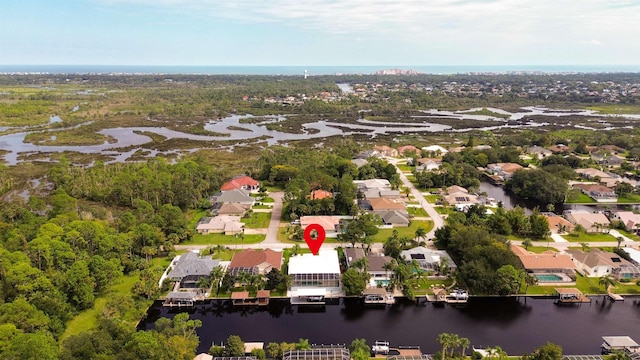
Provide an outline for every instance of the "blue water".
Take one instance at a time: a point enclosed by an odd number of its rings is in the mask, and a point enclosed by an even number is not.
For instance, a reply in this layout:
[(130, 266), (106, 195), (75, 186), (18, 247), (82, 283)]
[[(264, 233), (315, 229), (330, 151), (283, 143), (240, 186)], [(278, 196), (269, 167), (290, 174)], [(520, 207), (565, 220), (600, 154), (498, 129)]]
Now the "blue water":
[(106, 74), (193, 74), (226, 75), (234, 74), (243, 75), (304, 75), (305, 69), (310, 76), (317, 75), (358, 74), (374, 74), (376, 71), (395, 68), (405, 70), (412, 70), (423, 73), (432, 74), (489, 73), (535, 72), (550, 73), (587, 73), (610, 72), (640, 72), (640, 65), (481, 65), (445, 66), (412, 65), (394, 66), (390, 65), (368, 66), (214, 66), (179, 66), (113, 65), (0, 65), (0, 73), (39, 73), (62, 74), (89, 74), (93, 73)]

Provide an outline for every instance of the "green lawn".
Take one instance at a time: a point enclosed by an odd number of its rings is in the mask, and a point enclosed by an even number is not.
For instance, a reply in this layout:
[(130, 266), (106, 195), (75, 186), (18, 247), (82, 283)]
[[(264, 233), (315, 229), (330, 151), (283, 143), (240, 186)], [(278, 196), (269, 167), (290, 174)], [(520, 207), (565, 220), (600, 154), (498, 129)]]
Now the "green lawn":
[[(293, 233), (294, 226), (290, 226), (289, 228), (289, 232), (287, 232), (287, 227), (282, 225), (279, 229), (278, 234), (278, 240), (283, 243), (295, 244), (299, 244), (302, 248), (307, 248), (307, 244), (303, 241), (295, 241), (290, 239), (290, 237)], [(338, 243), (337, 239), (335, 238), (325, 238), (325, 243)]]
[(202, 218), (210, 215), (209, 211), (205, 209), (198, 209), (196, 210), (191, 210), (187, 211), (186, 216), (188, 220), (189, 228), (190, 229), (195, 229), (197, 222)]
[(401, 171), (406, 172), (414, 172), (412, 171), (416, 168), (415, 167), (404, 164), (398, 164), (397, 166)]
[(266, 213), (262, 212), (254, 212), (247, 218), (242, 218), (240, 222), (243, 222), (247, 228), (268, 228), (271, 217), (271, 212)]
[(428, 215), (426, 211), (426, 210), (421, 207), (420, 208), (412, 207), (408, 207), (407, 209), (409, 214), (414, 216), (423, 217), (427, 217)]
[(61, 337), (61, 341), (73, 335), (77, 335), (91, 330), (97, 328), (98, 324), (97, 322), (99, 314), (101, 314), (105, 307), (108, 299), (117, 294), (124, 295), (130, 295), (132, 287), (139, 279), (139, 274), (124, 276), (119, 279), (105, 291), (105, 293), (96, 299), (92, 308), (83, 311), (77, 315), (68, 323), (65, 331)]
[(618, 197), (618, 203), (640, 203), (640, 195), (632, 194), (627, 194), (626, 196), (622, 197)]
[(552, 251), (557, 252), (558, 250), (552, 247), (542, 246), (537, 246), (533, 245), (535, 246), (530, 246), (528, 247), (528, 251), (535, 253), (543, 253), (543, 252), (551, 250)]
[(577, 234), (573, 233), (566, 235), (562, 235), (563, 238), (570, 242), (617, 242), (617, 239), (613, 236), (608, 234), (598, 233), (589, 234), (585, 233), (579, 233)]
[(571, 204), (574, 203), (596, 203), (596, 201), (590, 197), (583, 193), (579, 193), (577, 197), (574, 199), (566, 199), (565, 203)]
[(247, 244), (255, 244), (264, 241), (265, 235), (261, 234), (255, 235), (244, 235), (244, 242), (241, 241), (240, 237), (236, 238), (236, 235), (212, 234), (195, 234), (191, 240), (186, 242), (181, 243), (181, 245), (215, 245), (219, 244), (226, 245), (241, 245), (242, 243)]
[(254, 205), (253, 208), (254, 209), (271, 209), (274, 207), (271, 205), (267, 205), (262, 204), (258, 205)]
[(420, 281), (418, 289), (415, 289), (414, 294), (416, 296), (424, 296), (430, 293), (431, 285), (443, 285), (446, 287), (452, 286), (453, 280), (451, 279), (439, 280), (433, 280), (427, 279), (425, 275)]
[(440, 195), (425, 195), (424, 197), (429, 203), (434, 204), (439, 200), (442, 201), (443, 197)]
[(429, 232), (433, 227), (433, 221), (411, 221), (411, 225), (408, 227), (399, 227), (392, 229), (380, 229), (378, 233), (374, 238), (374, 242), (385, 242), (388, 238), (392, 236), (393, 230), (397, 230), (399, 237), (407, 236), (411, 238), (415, 238), (415, 231), (420, 227), (424, 228), (425, 232)]
[(640, 236), (639, 236), (634, 233), (628, 232), (624, 230), (621, 230), (617, 229), (617, 230), (620, 234), (629, 238), (635, 241), (640, 241)]
[(273, 198), (269, 197), (266, 197), (262, 199), (261, 202), (266, 203), (273, 203), (275, 202)]

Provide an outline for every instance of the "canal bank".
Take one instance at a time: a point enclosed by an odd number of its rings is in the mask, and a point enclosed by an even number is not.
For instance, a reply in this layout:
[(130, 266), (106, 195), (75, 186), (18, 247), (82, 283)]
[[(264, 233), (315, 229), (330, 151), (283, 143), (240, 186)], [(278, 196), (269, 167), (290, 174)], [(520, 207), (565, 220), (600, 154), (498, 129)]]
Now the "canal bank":
[[(267, 307), (247, 307), (238, 309), (225, 302), (207, 302), (188, 309), (191, 318), (202, 320), (203, 326), (197, 331), (201, 341), (197, 352), (206, 352), (212, 343), (219, 343), (231, 335), (238, 335), (245, 341), (279, 342), (283, 341), (294, 342), (301, 338), (307, 338), (312, 343), (347, 343), (356, 338), (365, 338), (371, 345), (377, 340), (389, 341), (393, 346), (419, 345), (425, 353), (435, 353), (441, 348), (436, 339), (441, 332), (454, 333), (469, 339), (475, 347), (500, 346), (508, 353), (517, 355), (529, 352), (549, 341), (561, 345), (565, 354), (599, 354), (602, 336), (628, 335), (640, 339), (640, 297), (626, 297), (624, 302), (612, 302), (599, 295), (590, 303), (566, 305), (556, 305), (551, 298), (524, 297), (494, 298), (474, 297), (464, 306), (435, 306), (430, 303), (403, 300), (391, 306), (372, 306), (347, 299), (335, 300), (329, 304), (317, 306), (293, 306), (287, 301), (271, 301)], [(147, 318), (140, 322), (139, 329), (150, 329), (159, 317), (172, 317), (179, 313), (178, 309), (163, 308), (161, 302), (157, 302), (148, 310)]]

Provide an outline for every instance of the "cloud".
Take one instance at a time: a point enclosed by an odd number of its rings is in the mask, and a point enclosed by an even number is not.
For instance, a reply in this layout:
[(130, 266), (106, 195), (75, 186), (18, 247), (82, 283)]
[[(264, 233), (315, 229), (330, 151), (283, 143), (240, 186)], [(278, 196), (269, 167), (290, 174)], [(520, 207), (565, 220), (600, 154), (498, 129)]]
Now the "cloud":
[(590, 40), (584, 40), (580, 41), (580, 44), (582, 44), (598, 46), (602, 45), (602, 42), (598, 40), (594, 39)]

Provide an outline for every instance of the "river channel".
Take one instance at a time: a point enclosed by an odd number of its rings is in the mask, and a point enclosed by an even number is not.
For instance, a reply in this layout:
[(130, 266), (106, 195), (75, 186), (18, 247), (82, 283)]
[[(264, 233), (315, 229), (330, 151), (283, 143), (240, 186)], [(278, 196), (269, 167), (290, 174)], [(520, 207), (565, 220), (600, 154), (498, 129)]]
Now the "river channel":
[[(238, 335), (245, 341), (286, 342), (297, 342), (299, 338), (308, 338), (310, 343), (325, 344), (349, 343), (356, 338), (365, 338), (370, 345), (377, 340), (390, 341), (391, 347), (419, 345), (424, 353), (434, 353), (441, 348), (435, 338), (442, 332), (454, 333), (467, 338), (475, 347), (500, 346), (511, 355), (520, 355), (531, 351), (549, 341), (561, 345), (565, 354), (600, 354), (601, 336), (627, 335), (640, 342), (640, 298), (627, 297), (623, 302), (612, 302), (601, 297), (594, 297), (591, 303), (576, 305), (556, 305), (552, 298), (472, 298), (465, 307), (454, 307), (450, 305), (438, 307), (428, 303), (405, 301), (392, 306), (373, 308), (354, 301), (341, 300), (340, 304), (315, 307), (293, 306), (286, 301), (272, 301), (268, 308), (232, 309), (231, 305), (219, 306), (215, 303), (201, 304), (190, 310), (190, 318), (202, 320), (203, 326), (197, 331), (200, 338), (199, 352), (206, 352), (213, 342), (219, 344), (231, 335)], [(159, 316), (172, 317), (178, 312), (164, 307), (157, 301), (148, 311), (148, 317), (140, 323), (139, 329), (150, 329)]]

